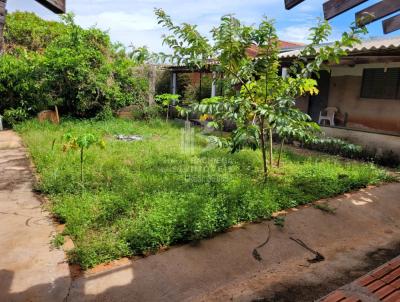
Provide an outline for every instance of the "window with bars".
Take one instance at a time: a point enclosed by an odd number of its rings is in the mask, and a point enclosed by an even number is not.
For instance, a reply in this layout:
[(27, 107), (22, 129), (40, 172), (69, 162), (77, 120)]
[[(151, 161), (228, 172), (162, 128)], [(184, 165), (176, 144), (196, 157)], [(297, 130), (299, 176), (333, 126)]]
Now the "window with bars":
[(363, 74), (361, 93), (361, 98), (384, 99), (400, 99), (400, 68), (367, 68), (369, 69), (364, 69)]

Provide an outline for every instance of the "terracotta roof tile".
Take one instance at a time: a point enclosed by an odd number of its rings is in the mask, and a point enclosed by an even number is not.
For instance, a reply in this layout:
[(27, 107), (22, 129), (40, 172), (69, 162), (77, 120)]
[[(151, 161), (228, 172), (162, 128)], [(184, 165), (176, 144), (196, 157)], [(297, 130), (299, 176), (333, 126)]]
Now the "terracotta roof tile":
[[(348, 48), (347, 51), (350, 54), (363, 53), (372, 51), (387, 50), (400, 49), (400, 36), (395, 37), (386, 38), (375, 38), (367, 40), (364, 40), (360, 43), (351, 48)], [(282, 58), (294, 58), (300, 56), (301, 49), (291, 50), (293, 51), (284, 52), (279, 56)], [(328, 45), (332, 43), (325, 44)]]

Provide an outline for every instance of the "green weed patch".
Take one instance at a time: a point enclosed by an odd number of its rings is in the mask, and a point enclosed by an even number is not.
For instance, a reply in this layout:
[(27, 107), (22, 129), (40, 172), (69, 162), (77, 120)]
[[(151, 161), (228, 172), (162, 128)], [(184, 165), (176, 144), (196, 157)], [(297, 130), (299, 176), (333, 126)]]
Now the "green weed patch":
[[(209, 148), (206, 138), (196, 131), (190, 151), (182, 147), (182, 131), (181, 126), (156, 120), (149, 122), (112, 120), (108, 121), (65, 121), (59, 126), (29, 121), (17, 127), (29, 149), (40, 177), (38, 189), (50, 197), (52, 213), (66, 226), (64, 233), (73, 239), (76, 247), (69, 254), (70, 261), (79, 264), (85, 269), (120, 257), (152, 253), (163, 247), (208, 237), (241, 222), (253, 221), (270, 217), (273, 212), (335, 195), (386, 180), (386, 172), (370, 164), (350, 162), (345, 162), (333, 157), (303, 156), (287, 152), (283, 153), (282, 168), (272, 172), (265, 183), (262, 176), (260, 151), (244, 150), (236, 154), (231, 154), (226, 150)], [(78, 136), (88, 132), (107, 141), (104, 149), (94, 146), (86, 150), (84, 156), (84, 184), (80, 183), (80, 152), (63, 151), (62, 137), (66, 132)], [(114, 139), (117, 134), (142, 136), (142, 141), (126, 142)]]

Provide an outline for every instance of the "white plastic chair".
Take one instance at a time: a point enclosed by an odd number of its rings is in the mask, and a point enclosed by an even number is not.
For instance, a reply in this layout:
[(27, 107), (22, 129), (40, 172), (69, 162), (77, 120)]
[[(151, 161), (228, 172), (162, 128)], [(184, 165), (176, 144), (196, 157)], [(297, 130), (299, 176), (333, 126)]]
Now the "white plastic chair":
[[(330, 126), (335, 126), (335, 122), (334, 121), (335, 115), (338, 111), (339, 110), (335, 107), (328, 107), (324, 109), (326, 110), (320, 112), (319, 120), (318, 122), (321, 126), (321, 122), (324, 121), (329, 121)], [(326, 112), (326, 115), (321, 114), (324, 112)]]

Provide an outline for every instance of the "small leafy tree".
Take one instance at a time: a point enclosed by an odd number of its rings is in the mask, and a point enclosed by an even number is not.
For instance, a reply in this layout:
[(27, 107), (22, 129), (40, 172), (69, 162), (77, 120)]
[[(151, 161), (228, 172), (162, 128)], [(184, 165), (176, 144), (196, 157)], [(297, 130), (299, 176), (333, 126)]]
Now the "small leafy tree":
[(181, 106), (179, 105), (175, 106), (175, 108), (178, 112), (179, 116), (180, 116), (186, 119), (186, 121), (189, 121), (189, 116), (192, 111), (190, 107), (187, 106), (187, 103), (186, 106), (187, 107)]
[(70, 133), (66, 133), (63, 137), (63, 139), (66, 143), (63, 146), (63, 151), (65, 152), (70, 149), (75, 150), (80, 150), (80, 178), (82, 185), (84, 180), (84, 173), (83, 169), (84, 167), (84, 150), (89, 148), (94, 145), (98, 145), (102, 148), (105, 148), (105, 144), (104, 140), (100, 139), (93, 134), (87, 133), (81, 135), (75, 136)]
[(166, 108), (166, 120), (168, 123), (170, 112), (170, 110), (171, 106), (179, 102), (180, 95), (176, 94), (160, 94), (162, 95), (157, 95), (155, 98), (156, 102), (158, 103), (165, 108)]
[[(289, 132), (293, 131), (298, 135), (302, 132), (317, 128), (313, 126), (309, 127), (303, 124), (310, 122), (310, 118), (295, 107), (295, 99), (301, 95), (318, 93), (316, 77), (327, 62), (338, 62), (341, 56), (346, 54), (345, 47), (350, 47), (359, 42), (359, 35), (365, 33), (366, 29), (353, 26), (337, 41), (327, 46), (320, 45), (328, 39), (332, 29), (327, 21), (320, 21), (317, 26), (310, 30), (310, 42), (300, 53), (299, 57), (292, 63), (287, 77), (280, 76), (279, 41), (273, 22), (265, 17), (258, 26), (245, 26), (238, 19), (231, 15), (222, 16), (220, 25), (211, 31), (212, 43), (198, 32), (196, 26), (187, 24), (175, 25), (167, 14), (162, 9), (155, 9), (159, 24), (168, 29), (171, 34), (164, 37), (164, 43), (174, 51), (171, 55), (164, 55), (164, 59), (176, 64), (182, 64), (192, 67), (209, 69), (224, 75), (224, 80), (230, 82), (232, 90), (211, 105), (207, 100), (207, 106), (196, 106), (197, 111), (207, 114), (214, 112), (213, 117), (218, 120), (230, 119), (236, 123), (237, 128), (232, 134), (230, 144), (232, 152), (236, 152), (245, 146), (250, 146), (254, 149), (261, 149), (263, 164), (264, 178), (268, 173), (268, 163), (272, 168), (272, 136), (274, 132), (284, 136)], [(256, 49), (256, 56), (248, 55), (251, 48)]]

